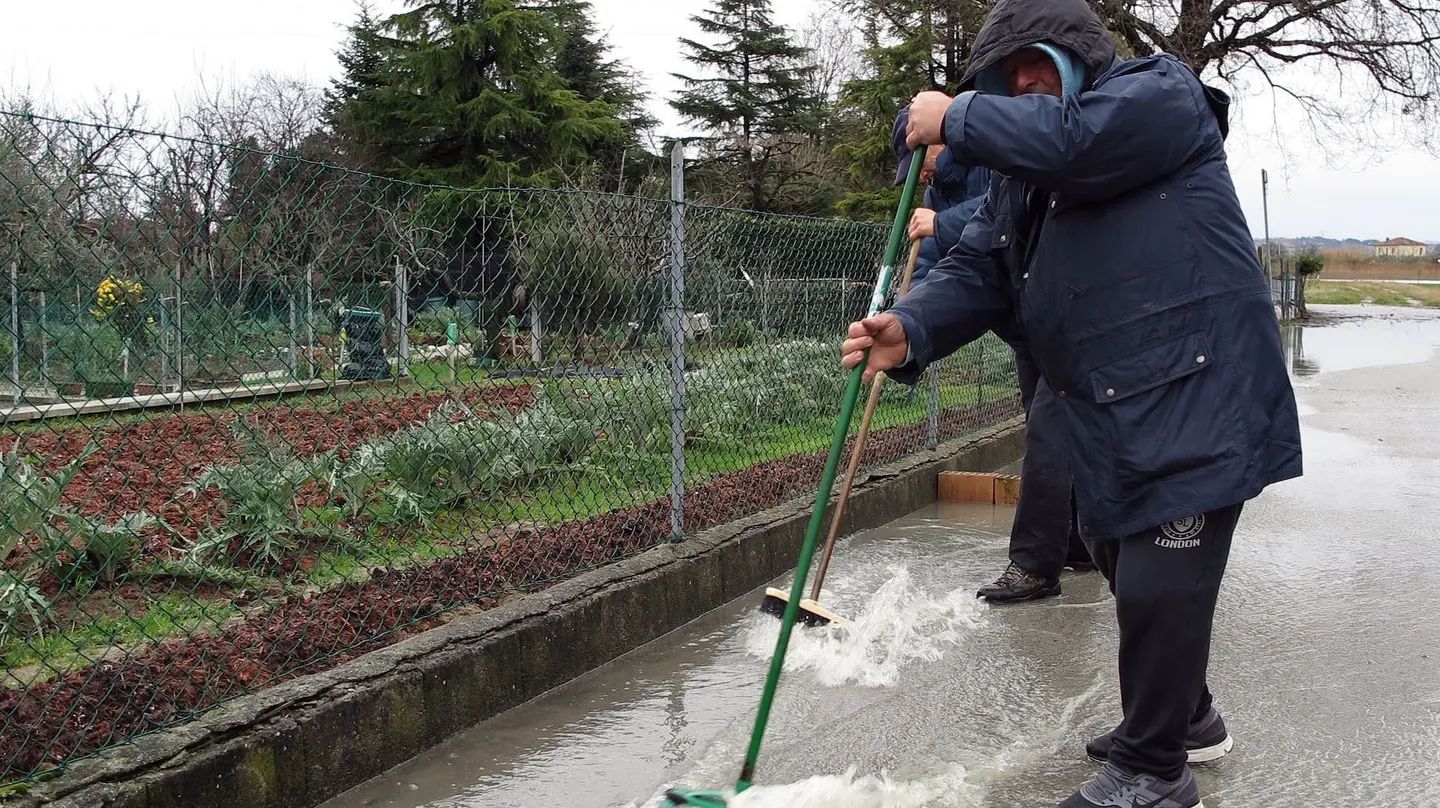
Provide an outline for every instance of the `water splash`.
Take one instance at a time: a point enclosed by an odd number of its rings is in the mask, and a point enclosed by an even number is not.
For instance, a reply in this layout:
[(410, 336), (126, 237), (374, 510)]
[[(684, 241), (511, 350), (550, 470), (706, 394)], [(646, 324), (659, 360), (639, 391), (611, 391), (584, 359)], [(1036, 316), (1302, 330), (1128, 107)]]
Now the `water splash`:
[[(877, 775), (860, 775), (856, 767), (851, 767), (842, 775), (820, 775), (793, 783), (774, 785), (758, 785), (738, 795), (728, 789), (723, 792), (728, 808), (922, 808), (978, 805), (983, 792), (981, 787), (967, 781), (968, 773), (964, 767), (953, 765), (936, 776), (922, 780), (905, 781), (897, 780), (883, 772)], [(623, 808), (662, 808), (665, 804), (663, 796), (657, 796), (642, 804), (633, 802)]]
[(965, 768), (956, 766), (938, 777), (913, 781), (897, 781), (884, 774), (859, 776), (854, 766), (842, 775), (817, 776), (791, 784), (755, 787), (730, 799), (728, 805), (732, 808), (923, 808), (942, 805), (949, 806), (978, 804), (983, 792), (980, 787), (967, 781)]
[[(1077, 715), (1109, 686), (1105, 678), (1096, 676), (1085, 690), (1064, 700), (1052, 720), (1041, 725), (1039, 731), (1013, 740), (995, 752), (980, 752), (964, 762), (933, 759), (908, 779), (899, 779), (886, 772), (861, 776), (853, 765), (842, 775), (819, 775), (788, 784), (756, 785), (740, 795), (725, 789), (727, 808), (971, 808), (984, 804), (987, 788), (1017, 772), (1045, 764), (1063, 747), (1073, 742)], [(644, 803), (633, 802), (623, 808), (663, 808), (664, 796), (654, 796)]]
[[(793, 633), (785, 661), (785, 671), (810, 670), (823, 686), (832, 687), (854, 684), (869, 687), (890, 687), (898, 683), (901, 671), (910, 663), (939, 660), (948, 648), (959, 645), (981, 621), (984, 609), (969, 590), (955, 590), (934, 598), (914, 585), (905, 567), (891, 567), (891, 576), (862, 606), (860, 613), (846, 623), (819, 628), (799, 628)], [(772, 656), (779, 629), (779, 621), (770, 616), (756, 615), (747, 629), (745, 648), (750, 655), (768, 660)]]

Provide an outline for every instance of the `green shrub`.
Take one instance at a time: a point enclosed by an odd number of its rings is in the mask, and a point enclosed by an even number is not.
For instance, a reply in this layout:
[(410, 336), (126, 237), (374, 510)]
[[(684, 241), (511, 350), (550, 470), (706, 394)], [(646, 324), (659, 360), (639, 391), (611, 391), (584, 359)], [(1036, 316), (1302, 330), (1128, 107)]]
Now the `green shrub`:
[[(237, 442), (242, 448), (242, 463), (225, 466), (211, 466), (182, 491), (193, 496), (206, 489), (216, 489), (226, 506), (219, 529), (200, 537), (187, 548), (186, 555), (201, 564), (217, 561), (235, 566), (242, 562), (277, 564), (299, 548), (299, 538), (322, 535), (308, 525), (296, 501), (303, 488), (310, 484), (323, 481), (326, 469), (323, 456), (296, 459), (286, 444), (267, 438), (238, 421), (234, 427)], [(238, 539), (238, 546), (232, 547), (232, 542)]]
[(409, 329), (412, 339), (428, 337), (445, 337), (450, 324), (455, 323), (459, 326), (459, 340), (461, 344), (472, 344), (482, 339), (482, 331), (473, 321), (464, 316), (456, 309), (448, 308), (426, 309), (415, 313)]
[(32, 567), (16, 572), (0, 569), (0, 641), (6, 640), (13, 634), (19, 633), (21, 617), (27, 617), (35, 631), (43, 635), (43, 623), (50, 604), (34, 585), (34, 571)]
[[(70, 512), (60, 506), (64, 490), (80, 467), (93, 451), (92, 446), (54, 475), (45, 474), (31, 458), (22, 454), (18, 445), (0, 458), (0, 565), (6, 564), (21, 542), (32, 536), (41, 539), (41, 547), (52, 548), (66, 544), (69, 537), (60, 529)], [(30, 555), (8, 569), (0, 567), (0, 638), (15, 632), (22, 617), (29, 617), (34, 630), (40, 631), (50, 604), (34, 585), (38, 560)]]
[(544, 475), (577, 466), (589, 459), (597, 437), (590, 413), (567, 398), (559, 389), (544, 389), (533, 406), (511, 419), (494, 420), (456, 404), (440, 408), (421, 424), (357, 447), (341, 462), (333, 452), (321, 460), (321, 478), (355, 516), (369, 504), (381, 501), (390, 504), (395, 521), (427, 524), (442, 510), (464, 505), (476, 495), (501, 493)]
[(122, 382), (120, 371), (124, 342), (119, 330), (111, 323), (97, 319), (87, 314), (82, 314), (74, 325), (69, 325), (56, 330), (56, 340), (52, 358), (68, 365), (70, 369), (65, 381), (76, 382)]
[[(64, 540), (52, 548), (53, 569), (63, 584), (77, 584), (86, 573), (93, 573), (100, 582), (114, 583), (121, 574), (127, 571), (139, 554), (143, 532), (160, 523), (155, 517), (145, 512), (126, 514), (112, 523), (101, 519), (86, 517), (74, 512), (61, 513), (67, 531)], [(72, 558), (68, 563), (58, 562), (62, 552)]]
[(720, 328), (718, 336), (721, 342), (736, 347), (748, 347), (756, 343), (759, 337), (759, 329), (751, 320), (740, 318), (732, 318), (725, 321)]

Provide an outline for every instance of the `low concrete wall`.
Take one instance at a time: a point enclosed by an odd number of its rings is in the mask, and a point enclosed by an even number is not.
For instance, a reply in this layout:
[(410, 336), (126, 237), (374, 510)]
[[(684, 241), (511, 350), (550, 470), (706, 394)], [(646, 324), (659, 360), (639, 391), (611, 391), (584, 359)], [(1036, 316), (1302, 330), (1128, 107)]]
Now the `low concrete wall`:
[[(375, 776), (483, 720), (529, 700), (662, 635), (794, 569), (813, 503), (812, 495), (588, 573), (541, 592), (480, 613), (458, 617), (446, 625), (325, 672), (297, 679), (234, 701), (174, 730), (151, 735), (74, 765), (67, 773), (15, 801), (13, 805), (83, 808), (309, 808)], [(994, 471), (1023, 455), (1024, 424), (1018, 419), (871, 472), (857, 483), (847, 508), (846, 533), (878, 526), (937, 501), (937, 474), (945, 470)]]

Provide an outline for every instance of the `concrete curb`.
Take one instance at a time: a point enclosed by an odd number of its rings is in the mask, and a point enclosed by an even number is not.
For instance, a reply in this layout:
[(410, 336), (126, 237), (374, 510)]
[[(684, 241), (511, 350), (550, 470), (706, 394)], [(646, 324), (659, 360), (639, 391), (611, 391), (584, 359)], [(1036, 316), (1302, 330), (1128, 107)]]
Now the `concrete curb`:
[[(444, 625), (319, 674), (298, 678), (230, 702), (183, 726), (150, 735), (77, 763), (62, 775), (2, 804), (70, 808), (309, 808), (373, 777), (481, 721), (527, 701), (666, 633), (793, 570), (813, 504), (813, 494), (702, 532), (678, 544), (659, 547), (492, 609), (459, 617)], [(857, 481), (847, 508), (846, 533), (876, 527), (936, 501), (939, 472), (955, 470), (989, 471), (1006, 466), (1024, 453), (1024, 420), (1017, 418), (870, 472)]]

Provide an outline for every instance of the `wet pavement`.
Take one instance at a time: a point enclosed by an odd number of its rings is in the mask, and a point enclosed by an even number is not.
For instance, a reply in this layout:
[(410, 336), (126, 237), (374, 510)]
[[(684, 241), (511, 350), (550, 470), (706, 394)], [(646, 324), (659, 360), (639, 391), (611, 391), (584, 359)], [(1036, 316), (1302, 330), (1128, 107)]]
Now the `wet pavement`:
[[(1331, 319), (1334, 325), (1286, 332), (1304, 424), (1305, 477), (1274, 487), (1248, 506), (1241, 520), (1216, 619), (1210, 681), (1237, 746), (1218, 764), (1196, 767), (1206, 806), (1217, 808), (1403, 805), (1440, 806), (1440, 435), (1440, 317), (1399, 310), (1384, 319)], [(1052, 806), (1094, 773), (1082, 744), (1119, 720), (1112, 602), (1098, 575), (1066, 572), (1062, 598), (1010, 607), (984, 607), (972, 593), (1002, 569), (1011, 508), (940, 505), (842, 541), (832, 565), (823, 602), (853, 620), (846, 628), (797, 631), (762, 752), (756, 787), (731, 801), (732, 806), (987, 806)], [(596, 671), (481, 725), (331, 802), (325, 807), (526, 808), (533, 806), (653, 806), (669, 784), (712, 789), (734, 785), (779, 622), (757, 613), (758, 591)]]

